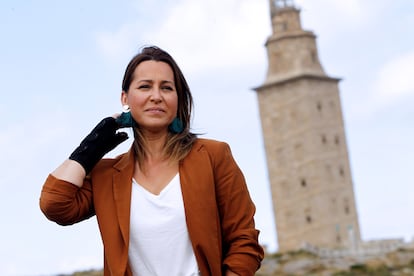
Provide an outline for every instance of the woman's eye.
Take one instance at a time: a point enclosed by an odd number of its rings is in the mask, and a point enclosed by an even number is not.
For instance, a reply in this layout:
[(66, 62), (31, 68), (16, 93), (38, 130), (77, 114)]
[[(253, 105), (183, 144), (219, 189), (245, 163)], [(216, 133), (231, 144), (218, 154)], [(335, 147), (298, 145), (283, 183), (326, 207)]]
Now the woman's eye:
[(165, 86), (161, 88), (164, 90), (171, 91), (173, 91), (173, 88), (169, 86)]
[(137, 88), (140, 89), (145, 90), (150, 88), (150, 86), (148, 85), (141, 85)]

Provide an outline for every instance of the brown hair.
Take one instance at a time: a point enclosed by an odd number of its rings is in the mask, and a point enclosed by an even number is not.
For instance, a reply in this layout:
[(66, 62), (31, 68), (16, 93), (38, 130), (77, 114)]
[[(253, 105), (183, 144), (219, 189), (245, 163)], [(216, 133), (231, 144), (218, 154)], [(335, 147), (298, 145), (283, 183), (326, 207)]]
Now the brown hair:
[[(173, 71), (178, 100), (177, 118), (182, 122), (183, 129), (180, 133), (176, 133), (169, 131), (168, 137), (164, 149), (164, 153), (172, 161), (180, 161), (186, 156), (191, 149), (192, 145), (196, 138), (196, 135), (190, 132), (190, 128), (191, 114), (193, 106), (193, 99), (187, 82), (182, 72), (173, 58), (165, 51), (155, 46), (149, 46), (143, 48), (140, 53), (139, 53), (133, 57), (126, 68), (122, 84), (122, 90), (127, 94), (133, 78), (134, 71), (141, 62), (151, 60), (163, 62), (167, 63)], [(139, 125), (134, 126), (134, 148), (137, 160), (141, 168), (146, 155), (146, 145), (145, 140), (141, 133)]]

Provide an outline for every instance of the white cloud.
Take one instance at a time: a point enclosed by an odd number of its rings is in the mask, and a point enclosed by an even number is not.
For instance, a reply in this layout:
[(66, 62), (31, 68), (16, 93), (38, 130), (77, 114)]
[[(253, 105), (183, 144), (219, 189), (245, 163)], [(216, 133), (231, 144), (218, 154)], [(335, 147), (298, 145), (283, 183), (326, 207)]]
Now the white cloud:
[(62, 110), (56, 109), (47, 114), (53, 114), (53, 116), (46, 115), (46, 113), (39, 113), (33, 116), (27, 116), (24, 121), (9, 125), (0, 130), (0, 144), (4, 145), (3, 150), (2, 158), (0, 158), (0, 164), (6, 165), (11, 160), (16, 160), (21, 161), (21, 157), (29, 158), (42, 156), (41, 151), (51, 143), (66, 135), (68, 126), (61, 123), (70, 121), (67, 114)]
[(98, 32), (96, 35), (96, 41), (98, 49), (103, 55), (107, 59), (111, 62), (116, 63), (127, 58), (132, 55), (137, 44), (137, 33), (139, 33), (140, 26), (137, 21), (133, 23), (127, 23), (121, 26), (117, 31), (113, 32), (108, 31), (106, 32)]
[(177, 49), (176, 54), (190, 71), (208, 68), (257, 64), (258, 54), (265, 53), (262, 44), (270, 32), (269, 18), (262, 16), (267, 13), (267, 3), (250, 0), (244, 1), (236, 0), (223, 2), (218, 0), (198, 2), (188, 0), (171, 11), (170, 16), (154, 37), (163, 44), (168, 44), (173, 49)]
[(146, 0), (134, 1), (130, 5), (134, 11), (135, 17), (128, 21), (127, 17), (123, 24), (114, 30), (108, 30), (100, 31), (95, 33), (95, 39), (98, 50), (103, 56), (107, 60), (112, 63), (119, 63), (129, 59), (132, 55), (136, 53), (139, 47), (143, 46), (146, 34), (153, 33), (157, 23), (163, 20), (153, 20), (155, 15), (163, 17), (163, 9), (168, 9), (170, 6), (162, 1)]
[(387, 5), (390, 5), (384, 0), (368, 0), (364, 1), (352, 0), (343, 1), (345, 0), (314, 0), (310, 1), (306, 0), (299, 0), (294, 1), (301, 10), (301, 17), (304, 24), (304, 29), (312, 30), (326, 41), (334, 41), (345, 38), (344, 33), (348, 32), (357, 33), (370, 28), (375, 27), (378, 25), (377, 21), (383, 19), (383, 13), (387, 11)]
[(349, 0), (345, 1), (341, 0), (332, 0), (328, 1), (324, 0), (315, 0), (311, 1), (303, 0), (297, 0), (296, 3), (299, 8), (311, 14), (316, 15), (315, 19), (316, 19), (322, 23), (326, 24), (326, 17), (321, 15), (328, 13), (335, 16), (335, 21), (338, 22), (338, 20), (345, 20), (354, 23), (362, 19), (364, 15), (363, 13), (368, 3), (362, 3), (361, 1), (353, 0)]
[[(368, 92), (361, 96), (359, 101), (355, 101), (351, 108), (353, 117), (361, 119), (362, 118), (371, 118), (376, 114), (388, 108), (393, 108), (409, 99), (414, 99), (414, 80), (412, 76), (414, 60), (414, 51), (409, 52), (398, 55), (387, 61), (375, 72), (372, 82), (368, 83), (366, 88)], [(365, 91), (361, 90), (361, 94)]]
[(379, 72), (377, 80), (375, 84), (375, 90), (378, 91), (377, 94), (379, 103), (383, 104), (392, 103), (396, 101), (401, 100), (410, 95), (414, 95), (414, 81), (413, 77), (414, 67), (414, 51), (402, 54), (389, 61), (383, 65)]
[(358, 101), (354, 101), (352, 106), (349, 107), (352, 117), (359, 119), (364, 118), (370, 118), (379, 112), (383, 111), (388, 108), (393, 108), (409, 99), (414, 99), (414, 78), (412, 77), (414, 60), (414, 51), (411, 51), (395, 56), (391, 59), (385, 62), (374, 72), (372, 81), (367, 82), (365, 90), (363, 88), (359, 89), (360, 95)]
[[(307, 7), (308, 10), (312, 9), (313, 12), (317, 12), (321, 7), (324, 7), (324, 10), (334, 13), (338, 13), (347, 18), (351, 17), (354, 19), (358, 19), (362, 16), (362, 12), (364, 3), (360, 1), (356, 0), (349, 0), (345, 1), (341, 0), (335, 0), (325, 1), (327, 0), (311, 1), (312, 2), (301, 0), (303, 1), (297, 0), (298, 4), (302, 7)], [(323, 20), (326, 24), (326, 18), (323, 18)], [(316, 9), (317, 6), (319, 9)]]
[(184, 0), (171, 7), (165, 12), (159, 26), (155, 25), (151, 28), (143, 29), (139, 21), (126, 23), (114, 32), (101, 32), (96, 35), (96, 40), (100, 51), (111, 61), (122, 60), (126, 53), (130, 54), (137, 45), (155, 44), (169, 51), (177, 60), (179, 64), (186, 67), (187, 71), (197, 71), (214, 67), (235, 66), (246, 64), (252, 64), (263, 63), (262, 57), (264, 53), (263, 44), (270, 31), (269, 19), (263, 14), (268, 14), (266, 3), (252, 0), (236, 0), (222, 1), (218, 0), (206, 1), (196, 1)]

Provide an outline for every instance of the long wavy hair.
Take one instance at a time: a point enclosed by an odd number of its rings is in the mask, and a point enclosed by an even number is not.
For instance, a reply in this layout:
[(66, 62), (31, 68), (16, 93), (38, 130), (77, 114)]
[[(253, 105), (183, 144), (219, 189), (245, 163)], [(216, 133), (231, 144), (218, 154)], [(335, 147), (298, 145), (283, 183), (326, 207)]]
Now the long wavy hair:
[[(196, 135), (190, 132), (191, 113), (193, 108), (193, 99), (187, 82), (182, 72), (173, 58), (165, 51), (155, 46), (143, 47), (139, 53), (132, 58), (126, 68), (122, 84), (122, 90), (127, 94), (133, 79), (133, 74), (138, 65), (142, 62), (150, 60), (158, 61), (167, 63), (172, 68), (178, 99), (177, 118), (182, 122), (183, 130), (178, 133), (172, 132), (169, 130), (167, 139), (163, 150), (163, 154), (168, 157), (170, 161), (181, 161), (189, 152), (193, 144), (196, 139)], [(146, 157), (147, 148), (145, 139), (143, 136), (139, 125), (135, 124), (134, 128), (134, 150), (140, 168), (143, 169), (143, 163)]]

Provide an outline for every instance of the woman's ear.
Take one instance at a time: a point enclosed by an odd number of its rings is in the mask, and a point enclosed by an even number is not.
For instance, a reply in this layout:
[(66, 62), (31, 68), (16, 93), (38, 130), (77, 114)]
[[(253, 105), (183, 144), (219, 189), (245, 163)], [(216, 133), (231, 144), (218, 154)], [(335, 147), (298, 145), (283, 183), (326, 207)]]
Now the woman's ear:
[(123, 91), (122, 90), (121, 97), (121, 102), (122, 106), (127, 105), (128, 105), (128, 96), (127, 92)]

